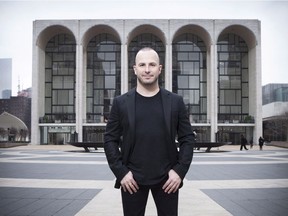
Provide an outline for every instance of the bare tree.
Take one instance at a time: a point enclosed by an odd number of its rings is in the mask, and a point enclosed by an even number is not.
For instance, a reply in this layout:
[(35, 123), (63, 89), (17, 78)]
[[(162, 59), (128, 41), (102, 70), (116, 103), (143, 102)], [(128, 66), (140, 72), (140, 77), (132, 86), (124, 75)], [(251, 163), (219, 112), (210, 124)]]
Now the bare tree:
[(24, 129), (21, 129), (19, 133), (20, 137), (20, 141), (26, 141), (27, 136), (28, 134), (28, 130)]
[(8, 127), (9, 131), (8, 129), (9, 133), (8, 135), (9, 139), (7, 140), (11, 141), (15, 141), (16, 137), (18, 133), (18, 132), (17, 128), (13, 127), (12, 127), (9, 129)]
[(3, 140), (4, 139), (7, 133), (6, 129), (5, 129), (2, 127), (0, 127), (0, 138), (1, 136)]

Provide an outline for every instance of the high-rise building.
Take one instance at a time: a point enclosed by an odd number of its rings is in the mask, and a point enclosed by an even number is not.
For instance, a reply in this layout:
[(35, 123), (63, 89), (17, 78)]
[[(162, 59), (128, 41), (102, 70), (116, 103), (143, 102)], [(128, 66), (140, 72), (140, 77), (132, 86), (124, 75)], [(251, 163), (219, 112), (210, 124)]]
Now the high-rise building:
[(0, 95), (0, 99), (7, 99), (11, 97), (12, 87), (12, 59), (10, 58), (0, 58)]
[(160, 86), (183, 96), (188, 112), (192, 127), (197, 131), (198, 140), (204, 142), (227, 141), (234, 143), (239, 143), (241, 134), (245, 135), (248, 140), (254, 139), (254, 143), (262, 133), (262, 102), (261, 79), (261, 24), (259, 20), (218, 20), (166, 19), (149, 20), (133, 19), (105, 19), (101, 20), (38, 20), (33, 23), (33, 72), (32, 113), (32, 144), (65, 143), (73, 132), (78, 132), (78, 141), (93, 142), (98, 137), (95, 131), (101, 131), (105, 125), (111, 106), (113, 98), (135, 87), (136, 81), (133, 71), (134, 58), (137, 51), (142, 47), (149, 46), (155, 49), (159, 54), (163, 70), (159, 81)]

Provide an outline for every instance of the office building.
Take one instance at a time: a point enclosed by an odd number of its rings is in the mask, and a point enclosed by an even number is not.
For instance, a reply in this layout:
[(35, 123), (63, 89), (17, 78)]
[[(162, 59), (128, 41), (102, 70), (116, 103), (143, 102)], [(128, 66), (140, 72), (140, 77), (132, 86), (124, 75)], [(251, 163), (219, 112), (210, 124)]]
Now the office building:
[(0, 95), (0, 99), (7, 99), (11, 97), (12, 89), (12, 59), (10, 58), (0, 58)]
[(263, 129), (264, 139), (268, 141), (288, 141), (288, 84), (280, 83), (271, 83), (273, 84), (268, 84), (262, 87), (263, 105)]

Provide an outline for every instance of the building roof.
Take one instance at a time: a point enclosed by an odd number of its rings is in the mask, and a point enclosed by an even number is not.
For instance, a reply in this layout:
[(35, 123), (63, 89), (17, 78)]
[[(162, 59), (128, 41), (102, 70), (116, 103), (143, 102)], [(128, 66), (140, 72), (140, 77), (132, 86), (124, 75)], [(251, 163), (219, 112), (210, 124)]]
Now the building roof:
[(21, 130), (21, 129), (28, 130), (27, 126), (26, 125), (22, 120), (15, 116), (9, 113), (4, 111), (0, 116), (0, 127), (7, 129), (8, 128), (15, 128)]

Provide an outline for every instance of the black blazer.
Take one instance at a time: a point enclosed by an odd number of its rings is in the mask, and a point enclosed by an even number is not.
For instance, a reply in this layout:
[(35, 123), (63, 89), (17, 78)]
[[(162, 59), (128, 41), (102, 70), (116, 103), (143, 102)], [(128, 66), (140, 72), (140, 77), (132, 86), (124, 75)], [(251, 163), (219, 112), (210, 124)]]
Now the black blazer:
[[(128, 172), (127, 164), (134, 145), (135, 135), (135, 101), (136, 89), (134, 88), (128, 92), (113, 99), (113, 103), (107, 124), (104, 139), (104, 148), (108, 163), (112, 171), (116, 177), (116, 182), (115, 187), (119, 188), (122, 179)], [(168, 136), (166, 142), (167, 142), (169, 155), (172, 166), (171, 168), (183, 179), (185, 176), (191, 164), (193, 155), (193, 150), (195, 139), (182, 97), (178, 95), (161, 88), (161, 94), (165, 119), (165, 123)], [(175, 139), (177, 138), (179, 145), (179, 151), (178, 151)]]

